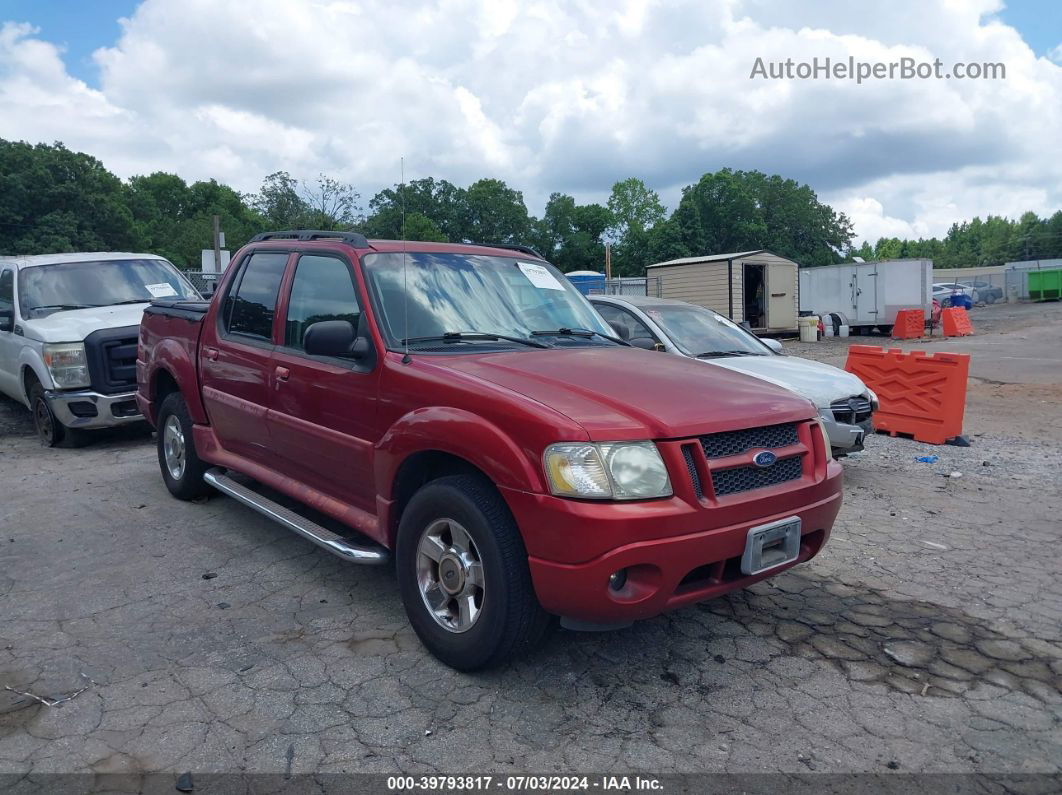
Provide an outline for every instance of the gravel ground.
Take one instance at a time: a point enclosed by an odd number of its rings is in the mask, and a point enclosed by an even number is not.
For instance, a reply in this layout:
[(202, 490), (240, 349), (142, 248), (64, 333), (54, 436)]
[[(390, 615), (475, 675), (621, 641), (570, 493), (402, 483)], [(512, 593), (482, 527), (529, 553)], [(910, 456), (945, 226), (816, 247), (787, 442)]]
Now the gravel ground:
[[(830, 543), (818, 559), (743, 592), (607, 634), (557, 633), (541, 651), (502, 670), (470, 677), (447, 669), (425, 654), (405, 621), (391, 572), (346, 565), (225, 498), (190, 505), (172, 500), (161, 484), (152, 443), (135, 435), (110, 436), (81, 451), (40, 449), (21, 408), (0, 398), (1, 594), (0, 685), (54, 698), (86, 690), (57, 708), (0, 690), (0, 773), (274, 772), (696, 772), (700, 771), (1058, 773), (1062, 770), (1062, 579), (1060, 575), (1062, 424), (1062, 304), (990, 306), (974, 311), (975, 338), (903, 345), (973, 353), (966, 427), (972, 447), (934, 447), (899, 438), (872, 437), (865, 452), (846, 459), (846, 500)], [(788, 351), (840, 364), (848, 344), (880, 344), (874, 337), (787, 345)], [(914, 460), (929, 453), (941, 457), (934, 465)]]

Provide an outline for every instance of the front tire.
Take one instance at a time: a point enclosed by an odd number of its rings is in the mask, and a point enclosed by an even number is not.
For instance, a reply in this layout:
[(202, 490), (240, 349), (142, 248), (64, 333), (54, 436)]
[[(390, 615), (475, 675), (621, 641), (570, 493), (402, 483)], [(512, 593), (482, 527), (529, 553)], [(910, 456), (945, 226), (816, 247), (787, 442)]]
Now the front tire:
[(207, 497), (213, 490), (202, 478), (210, 466), (199, 459), (194, 443), (193, 426), (185, 401), (179, 392), (173, 392), (165, 398), (159, 410), (157, 424), (157, 448), (160, 467), (165, 484), (174, 497), (186, 501)]
[(34, 427), (43, 446), (59, 448), (73, 448), (80, 447), (87, 443), (89, 437), (84, 430), (70, 428), (62, 424), (54, 414), (46, 397), (44, 389), (38, 382), (31, 387), (29, 395), (31, 411), (33, 416)]
[(541, 607), (534, 592), (522, 537), (505, 502), (489, 482), (469, 474), (436, 479), (420, 489), (411, 499), (402, 516), (397, 534), (396, 553), (397, 573), (402, 600), (413, 629), (430, 652), (447, 665), (463, 672), (497, 666), (539, 644), (550, 623), (550, 616)]

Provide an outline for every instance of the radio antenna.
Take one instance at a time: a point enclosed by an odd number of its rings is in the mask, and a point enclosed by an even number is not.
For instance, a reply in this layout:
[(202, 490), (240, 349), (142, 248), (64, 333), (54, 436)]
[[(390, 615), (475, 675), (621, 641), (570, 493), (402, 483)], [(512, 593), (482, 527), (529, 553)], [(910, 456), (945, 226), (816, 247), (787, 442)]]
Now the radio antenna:
[(406, 207), (404, 169), (404, 155), (400, 160), (400, 196), (401, 218), (400, 238), (402, 245), (403, 306), (403, 335), (404, 355), (401, 361), (407, 365), (411, 360), (409, 349), (408, 309), (407, 272), (407, 254), (405, 232), (405, 213)]

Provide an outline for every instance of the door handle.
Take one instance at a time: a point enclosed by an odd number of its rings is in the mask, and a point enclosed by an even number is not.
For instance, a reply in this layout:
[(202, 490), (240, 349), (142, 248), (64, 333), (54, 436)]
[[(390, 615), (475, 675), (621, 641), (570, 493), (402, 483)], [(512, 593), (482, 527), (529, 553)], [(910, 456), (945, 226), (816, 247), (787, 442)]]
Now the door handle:
[(278, 366), (275, 370), (275, 376), (278, 382), (285, 382), (289, 380), (290, 374), (290, 370), (287, 368)]
[(208, 360), (213, 361), (217, 361), (219, 354), (218, 349), (209, 347), (205, 349), (205, 354)]

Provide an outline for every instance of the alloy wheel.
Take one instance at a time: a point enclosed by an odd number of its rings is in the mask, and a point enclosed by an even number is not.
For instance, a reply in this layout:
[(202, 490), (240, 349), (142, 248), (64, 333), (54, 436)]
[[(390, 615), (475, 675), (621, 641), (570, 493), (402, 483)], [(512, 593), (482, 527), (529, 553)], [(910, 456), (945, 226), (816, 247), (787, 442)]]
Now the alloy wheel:
[(429, 524), (423, 532), (418, 544), (416, 562), (418, 587), (424, 603), (435, 622), (452, 633), (464, 633), (473, 627), (482, 613), (484, 594), (484, 579), (482, 561), (474, 540), (461, 524), (451, 519), (438, 519)]
[(166, 467), (172, 479), (178, 482), (182, 477), (186, 468), (186, 446), (184, 433), (179, 419), (174, 415), (170, 415), (165, 422), (163, 430), (163, 448)]

